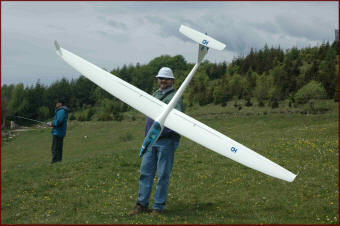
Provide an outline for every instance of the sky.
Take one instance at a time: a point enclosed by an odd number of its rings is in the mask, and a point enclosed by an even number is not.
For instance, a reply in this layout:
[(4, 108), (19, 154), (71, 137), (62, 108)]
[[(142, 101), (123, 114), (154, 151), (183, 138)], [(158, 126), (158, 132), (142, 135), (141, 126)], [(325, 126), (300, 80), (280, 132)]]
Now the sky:
[(179, 32), (179, 28), (182, 24), (209, 35), (226, 44), (224, 51), (210, 50), (206, 57), (210, 62), (217, 63), (225, 61), (229, 63), (235, 57), (247, 54), (251, 48), (259, 50), (266, 44), (270, 47), (279, 47), (285, 49), (296, 47), (301, 48), (319, 45), (326, 41), (334, 42), (334, 30), (339, 28), (338, 2), (331, 1), (291, 2), (177, 2), (96, 2), (71, 2), (59, 1), (47, 2), (32, 2), (1, 2), (1, 84), (15, 84), (22, 83), (27, 86), (33, 85), (37, 82), (48, 85), (63, 78), (70, 79), (79, 77), (79, 73), (69, 66), (56, 55), (54, 41), (57, 40), (62, 47), (105, 69), (110, 70), (127, 65), (146, 64), (153, 59), (162, 55), (182, 55), (187, 62), (194, 63), (197, 57), (197, 44)]

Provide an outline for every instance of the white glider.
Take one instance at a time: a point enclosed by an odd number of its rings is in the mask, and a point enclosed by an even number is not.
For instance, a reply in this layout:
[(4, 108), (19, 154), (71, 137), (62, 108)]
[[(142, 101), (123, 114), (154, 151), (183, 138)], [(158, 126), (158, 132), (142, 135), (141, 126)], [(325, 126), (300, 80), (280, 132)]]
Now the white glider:
[(148, 133), (141, 149), (140, 155), (157, 140), (164, 127), (166, 127), (193, 141), (198, 143), (207, 148), (246, 166), (259, 171), (270, 176), (291, 182), (295, 179), (296, 175), (277, 164), (239, 143), (174, 108), (178, 100), (181, 96), (207, 52), (209, 48), (220, 50), (224, 49), (225, 45), (209, 36), (182, 25), (179, 30), (191, 39), (199, 43), (198, 57), (197, 62), (170, 102), (166, 104), (145, 92), (78, 56), (62, 48), (55, 42), (57, 53), (60, 57), (80, 73), (111, 94), (155, 121)]

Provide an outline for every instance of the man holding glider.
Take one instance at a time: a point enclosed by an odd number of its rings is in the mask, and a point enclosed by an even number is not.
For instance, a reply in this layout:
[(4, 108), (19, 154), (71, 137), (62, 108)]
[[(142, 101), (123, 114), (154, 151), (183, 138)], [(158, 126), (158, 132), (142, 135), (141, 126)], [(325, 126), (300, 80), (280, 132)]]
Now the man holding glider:
[[(154, 199), (152, 215), (159, 215), (163, 209), (167, 198), (170, 174), (173, 166), (174, 156), (175, 151), (178, 146), (180, 139), (179, 134), (165, 127), (164, 129), (156, 142), (152, 147), (147, 148), (143, 156), (140, 169), (139, 188), (137, 202), (135, 208), (128, 214), (131, 216), (142, 213), (149, 212), (148, 207), (154, 179), (156, 172), (158, 177)], [(159, 71), (156, 77), (158, 80), (159, 89), (152, 95), (167, 104), (168, 104), (176, 92), (173, 87), (174, 81), (173, 71), (167, 67), (162, 67)], [(147, 117), (145, 135), (147, 135), (154, 121)], [(183, 103), (181, 98), (177, 103), (175, 107), (178, 111), (183, 111)]]
[[(273, 177), (289, 182), (294, 182), (296, 175), (279, 165), (232, 139), (208, 126), (181, 112), (176, 109), (183, 93), (210, 48), (222, 51), (226, 45), (205, 34), (197, 31), (187, 26), (181, 25), (179, 31), (189, 38), (198, 43), (198, 53), (196, 63), (181, 85), (173, 96), (163, 97), (166, 95), (167, 81), (160, 79), (159, 82), (160, 89), (152, 96), (112, 74), (59, 46), (58, 42), (55, 41), (56, 53), (66, 62), (80, 73), (105, 90), (125, 103), (154, 120), (146, 136), (140, 151), (140, 156), (144, 155), (141, 165), (140, 187), (136, 206), (134, 210), (130, 212), (131, 216), (148, 210), (148, 202), (153, 185), (152, 181), (157, 169), (158, 179), (155, 196), (155, 201), (153, 207), (155, 215), (159, 214), (164, 206), (167, 194), (168, 184), (164, 185), (164, 181), (168, 183), (173, 161), (173, 154), (178, 144), (178, 140), (173, 137), (169, 137), (161, 138), (157, 141), (165, 127), (170, 128), (185, 137), (221, 155), (229, 158), (243, 165)], [(170, 155), (167, 152), (166, 156), (170, 156), (170, 161), (164, 161), (172, 163), (168, 165), (161, 165), (159, 159), (163, 156), (162, 147), (172, 150)], [(169, 82), (172, 86), (171, 74), (168, 70), (168, 76), (164, 76), (162, 68), (158, 77), (165, 78), (170, 78)], [(165, 104), (160, 101), (161, 97), (163, 102), (172, 99), (169, 103)], [(166, 145), (164, 144), (165, 140), (170, 142)]]

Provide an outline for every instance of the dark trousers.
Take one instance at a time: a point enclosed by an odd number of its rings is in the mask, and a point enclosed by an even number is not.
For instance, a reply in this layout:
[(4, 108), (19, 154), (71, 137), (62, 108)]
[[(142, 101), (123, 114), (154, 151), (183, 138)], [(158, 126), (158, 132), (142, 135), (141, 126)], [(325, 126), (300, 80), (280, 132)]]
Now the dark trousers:
[(63, 138), (65, 137), (61, 137), (53, 135), (52, 150), (52, 163), (58, 162), (62, 161), (62, 156), (63, 142)]

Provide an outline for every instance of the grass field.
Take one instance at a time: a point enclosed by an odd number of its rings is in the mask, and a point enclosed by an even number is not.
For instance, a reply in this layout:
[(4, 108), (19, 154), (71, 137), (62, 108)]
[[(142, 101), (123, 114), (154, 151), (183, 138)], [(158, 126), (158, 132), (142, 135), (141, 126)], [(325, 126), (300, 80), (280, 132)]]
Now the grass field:
[[(1, 163), (1, 224), (8, 224), (136, 224), (339, 224), (338, 149), (338, 103), (325, 102), (331, 110), (323, 114), (304, 114), (289, 112), (282, 108), (274, 110), (259, 108), (243, 108), (238, 114), (231, 105), (224, 108), (217, 106), (195, 107), (188, 110), (188, 114), (270, 159), (295, 173), (300, 173), (292, 184), (265, 175), (236, 163), (184, 138), (176, 152), (174, 167), (171, 177), (167, 204), (163, 215), (156, 217), (145, 214), (129, 218), (126, 213), (134, 207), (137, 195), (140, 160), (138, 156), (139, 148), (143, 141), (145, 119), (142, 115), (132, 112), (128, 113), (123, 122), (70, 122), (67, 136), (64, 141), (64, 154), (62, 163), (50, 165), (51, 156), (50, 149), (52, 139), (48, 128), (37, 128), (31, 131), (19, 132), (11, 141), (2, 138)], [(129, 120), (132, 113), (136, 120)]]

